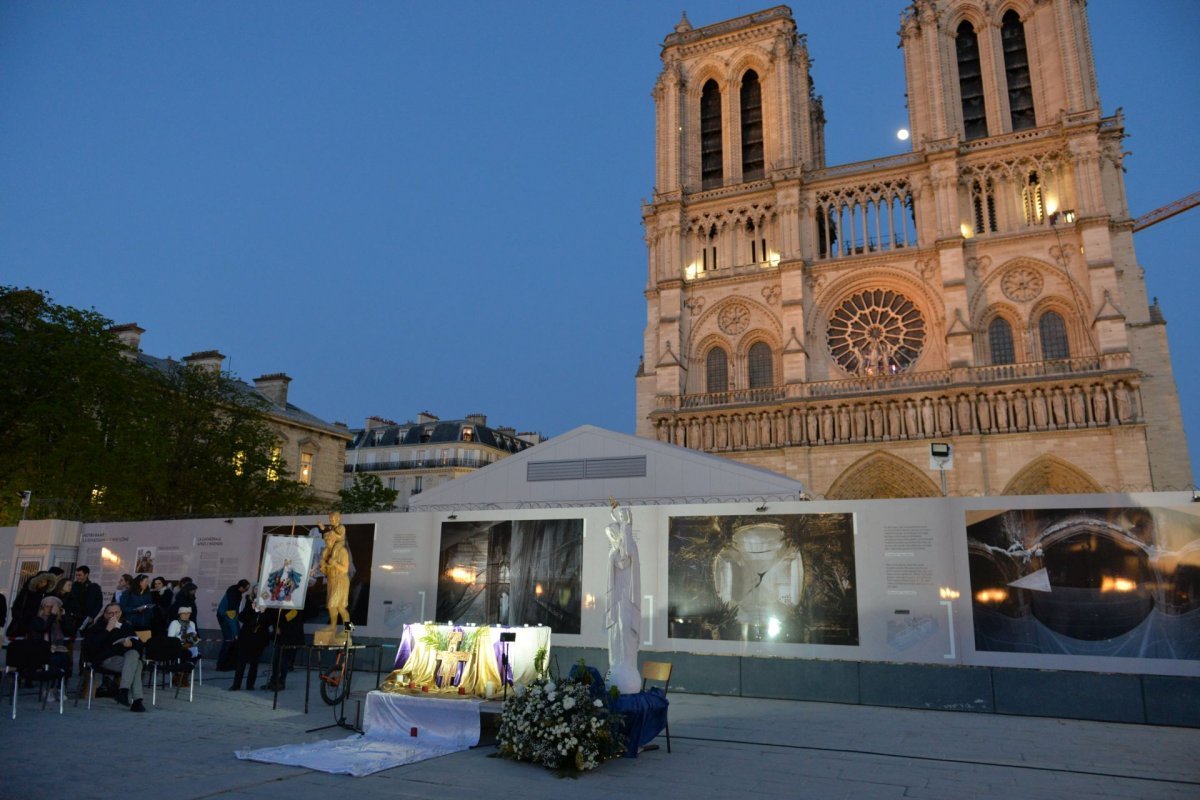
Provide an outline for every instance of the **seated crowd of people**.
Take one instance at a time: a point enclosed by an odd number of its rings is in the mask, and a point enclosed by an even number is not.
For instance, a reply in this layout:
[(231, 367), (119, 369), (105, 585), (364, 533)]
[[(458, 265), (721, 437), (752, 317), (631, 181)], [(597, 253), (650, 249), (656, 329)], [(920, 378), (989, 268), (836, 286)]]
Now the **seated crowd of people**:
[[(189, 576), (174, 582), (143, 574), (122, 576), (110, 601), (106, 605), (99, 585), (91, 581), (88, 566), (77, 567), (73, 580), (56, 567), (30, 577), (11, 604), (12, 619), (7, 628), (9, 664), (19, 668), (21, 681), (29, 687), (40, 670), (71, 679), (76, 664), (80, 671), (80, 692), (84, 690), (89, 667), (103, 678), (95, 696), (109, 696), (136, 713), (146, 711), (143, 699), (144, 667), (149, 660), (173, 675), (178, 685), (186, 686), (201, 655), (197, 614), (196, 585)], [(236, 672), (230, 689), (255, 688), (259, 663), (267, 644), (303, 644), (303, 624), (298, 611), (282, 609), (265, 610), (253, 600), (255, 595), (247, 580), (229, 587), (217, 609), (223, 638), (217, 669)], [(292, 668), (296, 651), (276, 646), (270, 677), (262, 689), (283, 689), (287, 672)]]

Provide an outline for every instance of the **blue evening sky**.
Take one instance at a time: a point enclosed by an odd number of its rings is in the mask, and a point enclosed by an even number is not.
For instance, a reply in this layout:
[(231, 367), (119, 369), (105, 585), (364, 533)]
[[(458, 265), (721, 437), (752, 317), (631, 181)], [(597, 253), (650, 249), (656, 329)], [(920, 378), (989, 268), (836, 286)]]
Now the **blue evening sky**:
[[(115, 321), (140, 323), (146, 352), (178, 358), (198, 350), (219, 349), (242, 379), (282, 370), (292, 376), (291, 400), (323, 418), (360, 425), (367, 414), (404, 420), (425, 409), (446, 418), (484, 411), (492, 423), (556, 435), (585, 422), (628, 433), (634, 430), (634, 376), (642, 346), (646, 266), (639, 207), (653, 186), (653, 84), (660, 68), (659, 45), (680, 17), (680, 0), (597, 2), (22, 2), (0, 2), (0, 282), (46, 289), (61, 303), (94, 308)], [(1091, 0), (1089, 12), (1104, 112), (1125, 108), (1129, 204), (1135, 216), (1200, 189), (1200, 4), (1191, 0)], [(907, 124), (898, 33), (902, 0), (794, 3), (799, 29), (808, 33), (817, 90), (825, 97), (829, 165), (901, 152), (894, 132)], [(1137, 254), (1165, 314), (1188, 430), (1200, 432), (1200, 379), (1190, 357), (1200, 338), (1193, 274), (1200, 222), (1200, 208), (1136, 235)], [(685, 3), (690, 21), (700, 26), (765, 8), (769, 3), (701, 0)]]

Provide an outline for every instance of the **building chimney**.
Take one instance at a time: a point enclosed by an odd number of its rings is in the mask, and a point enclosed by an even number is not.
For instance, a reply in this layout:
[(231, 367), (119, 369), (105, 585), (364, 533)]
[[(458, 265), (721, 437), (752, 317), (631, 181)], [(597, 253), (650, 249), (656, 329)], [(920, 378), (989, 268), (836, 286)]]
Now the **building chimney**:
[(378, 416), (371, 416), (366, 418), (366, 421), (364, 427), (366, 431), (370, 431), (379, 428), (397, 425), (394, 421)]
[(287, 404), (288, 385), (292, 379), (284, 373), (275, 373), (261, 376), (254, 379), (255, 388), (270, 402), (277, 407), (286, 408)]
[(197, 367), (218, 374), (221, 372), (222, 367), (225, 356), (216, 350), (209, 350), (194, 353), (184, 357), (182, 360), (184, 364), (190, 367)]
[(487, 415), (480, 413), (473, 413), (466, 416), (467, 421), (479, 426), (487, 426)]
[(135, 323), (125, 323), (127, 324), (116, 325), (109, 328), (109, 332), (115, 336), (126, 350), (125, 355), (130, 358), (134, 358), (140, 350), (140, 339), (145, 330), (140, 327)]
[(423, 411), (418, 414), (418, 424), (430, 423), (439, 421), (439, 417), (427, 411)]

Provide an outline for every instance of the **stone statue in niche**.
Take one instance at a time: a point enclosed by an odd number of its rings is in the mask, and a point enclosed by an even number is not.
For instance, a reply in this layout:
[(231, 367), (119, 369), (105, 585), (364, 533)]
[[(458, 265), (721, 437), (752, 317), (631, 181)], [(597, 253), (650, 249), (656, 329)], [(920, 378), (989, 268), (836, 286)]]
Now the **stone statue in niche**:
[(1070, 402), (1072, 419), (1076, 427), (1085, 427), (1087, 423), (1086, 414), (1086, 401), (1082, 389), (1078, 386), (1074, 386), (1070, 396)]
[(974, 411), (970, 398), (965, 394), (960, 394), (958, 398), (956, 413), (957, 414), (958, 432), (964, 434), (969, 434), (975, 430), (974, 419)]
[(1108, 420), (1108, 402), (1106, 392), (1102, 386), (1096, 385), (1093, 391), (1092, 399), (1093, 417), (1097, 425), (1104, 425)]
[(1019, 391), (1013, 395), (1012, 401), (1013, 423), (1017, 430), (1025, 431), (1028, 427), (1028, 402), (1023, 392)]
[(1047, 427), (1048, 419), (1048, 413), (1046, 399), (1041, 389), (1039, 388), (1034, 391), (1032, 411), (1032, 418), (1037, 429), (1043, 430)]
[(1120, 383), (1114, 389), (1114, 395), (1118, 421), (1124, 424), (1133, 420), (1132, 402), (1132, 398), (1126, 383)]

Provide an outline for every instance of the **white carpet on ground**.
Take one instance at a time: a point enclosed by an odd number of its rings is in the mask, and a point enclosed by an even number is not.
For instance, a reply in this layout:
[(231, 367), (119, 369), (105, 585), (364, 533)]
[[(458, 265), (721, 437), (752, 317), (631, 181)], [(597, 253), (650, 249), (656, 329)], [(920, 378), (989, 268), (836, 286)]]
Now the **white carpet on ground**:
[(387, 694), (373, 690), (368, 694), (364, 716), (364, 734), (338, 740), (314, 742), (234, 752), (239, 759), (297, 766), (333, 773), (360, 776), (468, 749), (478, 743), (480, 732), (479, 712), (481, 701), (470, 699), (444, 699)]

